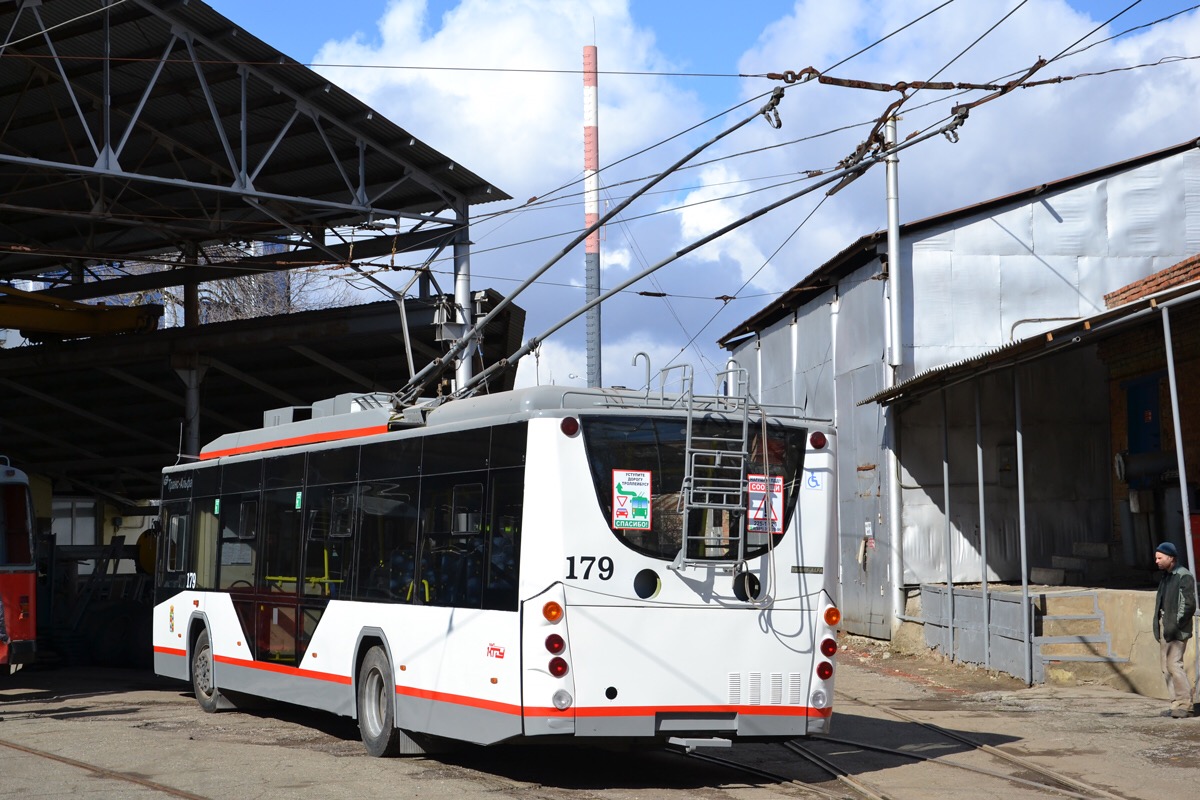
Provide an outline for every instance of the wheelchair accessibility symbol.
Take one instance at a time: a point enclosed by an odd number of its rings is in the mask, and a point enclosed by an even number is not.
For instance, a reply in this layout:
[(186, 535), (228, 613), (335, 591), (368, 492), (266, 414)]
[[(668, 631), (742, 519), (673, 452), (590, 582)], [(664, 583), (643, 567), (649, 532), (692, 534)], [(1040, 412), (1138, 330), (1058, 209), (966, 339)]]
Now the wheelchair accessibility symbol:
[(819, 479), (815, 472), (810, 471), (805, 482), (808, 488), (819, 489), (820, 485)]

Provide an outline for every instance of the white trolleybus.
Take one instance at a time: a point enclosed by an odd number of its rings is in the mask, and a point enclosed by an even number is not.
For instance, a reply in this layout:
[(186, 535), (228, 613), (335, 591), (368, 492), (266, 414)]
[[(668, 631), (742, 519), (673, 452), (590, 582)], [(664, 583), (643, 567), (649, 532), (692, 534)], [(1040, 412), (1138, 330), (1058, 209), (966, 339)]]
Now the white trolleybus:
[(451, 740), (478, 743), (603, 740), (697, 745), (796, 737), (829, 731), (837, 642), (834, 456), (831, 428), (742, 398), (548, 386), (456, 400), (431, 408), (393, 409), (390, 395), (342, 396), (313, 406), (313, 418), (220, 437), (205, 448), (196, 463), (164, 469), (153, 635), (155, 672), (191, 682), (204, 710), (236, 707), (240, 695), (265, 697), (355, 717), (370, 754), (416, 753)]

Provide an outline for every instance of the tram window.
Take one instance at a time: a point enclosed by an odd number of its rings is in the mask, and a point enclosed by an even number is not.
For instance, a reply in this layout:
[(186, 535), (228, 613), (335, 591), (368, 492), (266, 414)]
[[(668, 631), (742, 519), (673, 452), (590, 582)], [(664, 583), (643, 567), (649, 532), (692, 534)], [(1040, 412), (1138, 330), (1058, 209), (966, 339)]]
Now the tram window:
[(259, 588), (272, 593), (296, 594), (299, 569), (301, 534), (301, 505), (302, 493), (295, 489), (283, 489), (264, 492), (263, 497), (263, 567)]
[(354, 595), (356, 599), (401, 602), (424, 601), (428, 594), (427, 585), (419, 582), (416, 574), (419, 478), (361, 483), (358, 500), (358, 556), (355, 568), (357, 579)]
[(353, 557), (351, 536), (354, 516), (354, 487), (342, 486), (338, 487), (323, 487), (309, 490), (307, 516), (309, 525), (306, 544), (303, 595), (339, 598), (348, 584)]
[(210, 589), (215, 587), (217, 570), (219, 529), (218, 518), (219, 498), (204, 498), (193, 501), (192, 508), (192, 553), (191, 557), (192, 571), (195, 575), (194, 585), (190, 588)]
[(487, 529), (487, 558), (485, 564), (483, 608), (497, 610), (517, 610), (524, 481), (524, 468), (491, 471), (489, 522)]
[(257, 536), (258, 494), (228, 495), (223, 497), (220, 514), (221, 530), (218, 588), (244, 591), (253, 589)]
[(268, 489), (287, 487), (296, 487), (301, 485), (304, 477), (305, 453), (298, 453), (264, 459), (263, 486)]
[(421, 472), (425, 475), (481, 470), (487, 467), (490, 444), (490, 428), (481, 428), (429, 436), (425, 438)]
[(385, 479), (420, 475), (421, 470), (422, 438), (412, 437), (367, 445), (361, 447), (360, 470), (360, 477), (363, 482)]
[(527, 445), (527, 423), (523, 422), (496, 426), (491, 429), (491, 439), (489, 465), (492, 469), (511, 467), (524, 467)]
[(421, 486), (422, 525), (419, 579), (428, 585), (429, 605), (481, 608), (483, 564), (486, 558), (486, 544), (479, 529), (482, 511), (482, 481), (487, 473), (462, 473), (423, 478)]
[(31, 547), (31, 524), (28, 488), (23, 484), (8, 484), (0, 488), (0, 564), (25, 564), (32, 562)]
[(338, 447), (328, 449), (312, 451), (308, 454), (307, 486), (323, 485), (357, 480), (359, 465), (359, 447)]
[(254, 458), (253, 460), (243, 461), (230, 464), (226, 464), (222, 467), (221, 482), (221, 489), (223, 495), (253, 491), (258, 491), (262, 478), (262, 458)]

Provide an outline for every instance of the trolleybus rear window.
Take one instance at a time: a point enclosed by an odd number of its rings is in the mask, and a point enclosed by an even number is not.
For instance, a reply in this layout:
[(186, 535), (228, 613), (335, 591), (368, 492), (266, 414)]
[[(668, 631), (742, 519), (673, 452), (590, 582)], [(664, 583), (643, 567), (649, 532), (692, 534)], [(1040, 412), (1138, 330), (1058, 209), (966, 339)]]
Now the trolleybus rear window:
[[(686, 420), (649, 417), (582, 417), (581, 424), (593, 482), (599, 504), (613, 532), (625, 544), (640, 553), (672, 560), (680, 550), (684, 520), (682, 491), (685, 468)], [(712, 534), (714, 541), (729, 541), (738, 537), (729, 533), (739, 531), (746, 539), (746, 558), (757, 557), (781, 539), (791, 519), (797, 500), (805, 450), (805, 429), (773, 425), (768, 428), (768, 447), (762, 447), (761, 428), (752, 424), (747, 444), (750, 455), (746, 473), (783, 478), (782, 519), (771, 525), (774, 535), (756, 522), (747, 523), (745, 509), (733, 512), (695, 510), (688, 519), (689, 537)], [(649, 506), (629, 510), (650, 523), (645, 527), (624, 527), (624, 518), (614, 506), (614, 473), (647, 475), (650, 488)], [(741, 440), (741, 423), (719, 419), (694, 420), (692, 437)], [(719, 546), (704, 553), (703, 557), (728, 558), (731, 549)], [(736, 450), (737, 446), (729, 443), (727, 449)]]

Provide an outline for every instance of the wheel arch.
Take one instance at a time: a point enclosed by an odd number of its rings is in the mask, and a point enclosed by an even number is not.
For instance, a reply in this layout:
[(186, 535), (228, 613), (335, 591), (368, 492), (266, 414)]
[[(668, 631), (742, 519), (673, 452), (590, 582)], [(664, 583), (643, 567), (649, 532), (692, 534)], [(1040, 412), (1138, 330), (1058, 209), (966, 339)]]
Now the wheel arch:
[[(188, 622), (186, 657), (188, 679), (190, 683), (194, 679), (192, 664), (196, 643), (202, 631), (209, 630), (210, 647), (214, 647), (212, 640), (212, 629), (204, 612), (194, 612)], [(214, 660), (214, 674), (215, 672), (215, 658)]]
[[(351, 673), (352, 686), (354, 694), (353, 713), (353, 718), (357, 720), (358, 716), (359, 676), (366, 655), (373, 646), (382, 646), (392, 670), (392, 684), (395, 685), (395, 662), (387, 636), (379, 627), (365, 627), (359, 631), (354, 652), (354, 661)], [(393, 720), (397, 710), (394, 690), (391, 694), (391, 700), (393, 708)]]

